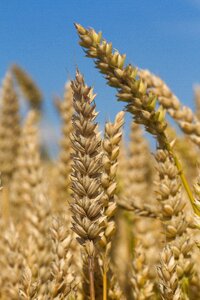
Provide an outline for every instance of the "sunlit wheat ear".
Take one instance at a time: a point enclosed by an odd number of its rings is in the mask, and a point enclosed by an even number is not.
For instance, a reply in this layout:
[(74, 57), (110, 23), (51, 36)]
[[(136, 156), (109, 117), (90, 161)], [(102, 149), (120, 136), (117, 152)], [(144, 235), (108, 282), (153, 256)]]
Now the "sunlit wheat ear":
[[(197, 117), (188, 106), (183, 106), (179, 100), (172, 92), (169, 88), (164, 81), (157, 76), (151, 73), (147, 70), (138, 70), (139, 76), (144, 80), (147, 85), (148, 89), (152, 91), (156, 95), (158, 96), (158, 100), (161, 105), (167, 110), (170, 115), (178, 124), (185, 134), (189, 135), (190, 139), (200, 147), (200, 123)], [(197, 102), (196, 103), (198, 106)]]
[(115, 200), (116, 194), (117, 184), (116, 180), (118, 164), (118, 159), (120, 148), (120, 144), (122, 136), (122, 128), (124, 121), (124, 112), (119, 112), (116, 116), (114, 123), (108, 122), (105, 126), (105, 130), (103, 144), (103, 149), (104, 153), (103, 158), (103, 173), (101, 181), (104, 192), (102, 199), (103, 203), (105, 219), (105, 226), (103, 234), (101, 238), (101, 246), (106, 248), (110, 242), (112, 237), (115, 230), (115, 225), (113, 219), (116, 209), (116, 198)]
[(15, 201), (18, 206), (17, 223), (21, 230), (21, 238), (26, 247), (24, 247), (24, 256), (26, 259), (28, 267), (31, 269), (33, 280), (36, 281), (40, 280), (40, 291), (44, 289), (44, 285), (48, 279), (49, 273), (45, 271), (50, 263), (50, 253), (48, 250), (50, 242), (48, 238), (50, 207), (50, 203), (45, 194), (46, 188), (43, 182), (42, 168), (41, 163), (39, 147), (38, 129), (36, 123), (36, 113), (31, 110), (28, 115), (23, 128), (20, 140), (20, 146), (19, 155), (17, 159), (17, 170), (14, 176), (12, 189), (13, 195), (13, 201)]
[(26, 259), (27, 263), (31, 270), (33, 279), (35, 281), (40, 281), (39, 292), (44, 295), (46, 288), (46, 283), (49, 279), (50, 273), (45, 271), (50, 268), (50, 266), (52, 259), (51, 251), (49, 251), (51, 243), (49, 232), (50, 224), (50, 214), (49, 201), (44, 194), (43, 190), (38, 188), (33, 199), (33, 202), (26, 206), (25, 215), (27, 219), (26, 222), (26, 237), (24, 238), (26, 245), (24, 248), (24, 255)]
[(0, 120), (0, 169), (2, 180), (4, 185), (9, 183), (15, 169), (16, 165), (16, 160), (18, 148), (20, 131), (20, 126), (19, 107), (18, 98), (16, 93), (14, 89), (14, 85), (12, 77), (10, 70), (6, 75), (3, 81), (1, 89), (0, 99), (1, 103)]
[(49, 286), (49, 294), (52, 299), (64, 299), (69, 295), (73, 288), (73, 285), (75, 285), (75, 281), (73, 272), (72, 267), (72, 254), (71, 250), (72, 234), (68, 229), (66, 225), (66, 220), (63, 216), (59, 216), (53, 218), (51, 230), (52, 242), (52, 248), (53, 256), (52, 254), (51, 276)]
[(179, 300), (184, 299), (179, 286), (177, 274), (176, 269), (177, 268), (175, 259), (172, 251), (170, 247), (166, 246), (163, 250), (160, 260), (160, 264), (157, 269), (159, 280), (159, 287), (161, 295), (163, 300)]
[(147, 131), (154, 135), (157, 139), (161, 147), (165, 147), (167, 142), (165, 134), (165, 130), (167, 125), (165, 121), (165, 113), (162, 106), (156, 109), (156, 96), (148, 92), (146, 84), (138, 76), (136, 68), (130, 64), (124, 67), (125, 55), (121, 55), (117, 50), (113, 51), (112, 44), (103, 39), (101, 33), (97, 33), (92, 29), (87, 30), (79, 24), (75, 24), (78, 33), (80, 38), (80, 45), (86, 49), (85, 51), (87, 56), (94, 59), (96, 66), (100, 72), (104, 74), (108, 84), (117, 89), (118, 93), (117, 96), (118, 100), (123, 101), (127, 103), (126, 109), (133, 115), (136, 123), (144, 125)]
[(104, 193), (102, 198), (102, 202), (104, 209), (105, 220), (104, 225), (104, 229), (102, 233), (100, 241), (101, 251), (100, 255), (103, 275), (104, 292), (107, 296), (107, 272), (109, 271), (110, 267), (111, 241), (115, 232), (115, 224), (114, 217), (117, 207), (116, 200), (117, 182), (117, 178), (118, 159), (120, 148), (120, 144), (122, 136), (122, 127), (124, 123), (124, 112), (121, 111), (117, 114), (114, 123), (108, 122), (105, 125), (104, 137), (102, 145), (103, 151), (104, 152), (103, 159), (103, 172), (101, 180), (102, 185)]
[[(147, 132), (151, 133), (156, 139), (160, 148), (168, 150), (170, 156), (174, 158), (176, 166), (180, 173), (179, 174), (183, 185), (193, 208), (196, 214), (200, 215), (200, 213), (194, 203), (194, 198), (192, 192), (185, 176), (180, 162), (173, 151), (172, 146), (169, 142), (166, 133), (167, 124), (165, 118), (165, 110), (161, 104), (157, 109), (157, 96), (150, 92), (145, 82), (138, 76), (136, 68), (130, 64), (124, 67), (125, 55), (120, 54), (117, 50), (113, 51), (112, 44), (103, 39), (101, 33), (97, 33), (92, 29), (88, 30), (78, 24), (74, 24), (80, 37), (80, 45), (86, 49), (85, 51), (87, 56), (94, 59), (96, 66), (100, 72), (104, 74), (108, 85), (116, 88), (118, 92), (117, 97), (119, 101), (123, 101), (127, 103), (126, 108), (133, 116), (136, 123), (139, 124), (143, 124)], [(196, 127), (194, 123), (191, 128)]]
[(78, 240), (81, 244), (85, 244), (87, 241), (91, 241), (95, 244), (99, 238), (99, 234), (101, 230), (101, 224), (103, 219), (101, 216), (102, 207), (101, 202), (102, 195), (101, 182), (101, 178), (102, 158), (100, 137), (96, 132), (97, 125), (94, 121), (97, 115), (95, 111), (95, 105), (93, 104), (94, 96), (91, 89), (85, 85), (82, 75), (77, 70), (75, 81), (72, 82), (72, 87), (74, 95), (74, 105), (75, 113), (73, 117), (73, 125), (74, 131), (72, 135), (72, 144), (74, 152), (73, 154), (72, 175), (72, 186), (74, 203), (70, 206), (73, 214), (73, 222), (72, 220), (73, 229), (79, 236)]
[(40, 110), (42, 106), (42, 100), (43, 96), (42, 96), (41, 92), (35, 83), (32, 79), (28, 74), (27, 72), (23, 70), (20, 66), (15, 64), (16, 65), (13, 65), (11, 69), (22, 92), (24, 97), (29, 101), (30, 105), (31, 108), (35, 109)]
[(173, 159), (169, 157), (167, 151), (158, 150), (155, 156), (158, 163), (157, 167), (159, 174), (159, 180), (157, 183), (157, 198), (159, 202), (160, 206), (161, 219), (163, 225), (166, 242), (168, 245), (169, 243), (174, 255), (177, 262), (177, 268), (176, 268), (181, 287), (185, 291), (184, 287), (186, 278), (190, 281), (193, 275), (193, 267), (194, 263), (191, 257), (191, 254), (194, 244), (191, 237), (188, 234), (188, 221), (187, 223), (184, 207), (185, 207), (185, 203), (182, 196), (180, 183), (178, 174)]
[(17, 168), (13, 178), (12, 195), (12, 201), (18, 205), (21, 203), (32, 203), (33, 199), (34, 190), (41, 184), (42, 180), (42, 174), (40, 154), (39, 145), (39, 137), (38, 128), (36, 122), (36, 115), (34, 111), (30, 111), (25, 121), (20, 139), (19, 147), (19, 151), (16, 164)]
[(71, 158), (72, 148), (71, 143), (70, 136), (72, 132), (72, 126), (73, 104), (73, 97), (71, 88), (70, 83), (66, 83), (65, 88), (64, 97), (59, 107), (61, 117), (62, 121), (62, 137), (60, 143), (60, 151), (57, 169), (58, 169), (57, 181), (56, 190), (56, 205), (58, 209), (59, 203), (65, 206), (69, 197), (70, 189), (70, 185), (71, 163)]
[(71, 187), (73, 192), (72, 196), (73, 200), (73, 204), (71, 205), (72, 217), (72, 228), (78, 236), (79, 243), (85, 247), (88, 258), (88, 266), (90, 278), (90, 291), (91, 299), (94, 299), (94, 279), (93, 277), (94, 267), (95, 245), (99, 239), (104, 217), (102, 217), (102, 201), (101, 201), (103, 193), (101, 186), (102, 158), (100, 137), (97, 133), (97, 125), (95, 122), (96, 114), (94, 100), (95, 96), (90, 87), (86, 86), (82, 75), (77, 70), (75, 79), (72, 83), (74, 111), (73, 120), (73, 132), (71, 140), (72, 140), (73, 153), (72, 174), (71, 179), (72, 183)]

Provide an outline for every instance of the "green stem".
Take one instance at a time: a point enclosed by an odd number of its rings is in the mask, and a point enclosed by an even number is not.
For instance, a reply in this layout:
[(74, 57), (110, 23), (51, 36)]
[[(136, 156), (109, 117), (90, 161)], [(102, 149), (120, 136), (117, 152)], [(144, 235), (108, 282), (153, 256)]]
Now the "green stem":
[(166, 147), (169, 152), (172, 156), (174, 160), (176, 166), (179, 172), (179, 175), (181, 179), (183, 185), (187, 194), (193, 209), (194, 213), (200, 216), (200, 212), (196, 205), (195, 204), (195, 199), (193, 195), (192, 191), (189, 185), (184, 173), (183, 174), (183, 169), (181, 164), (178, 158), (173, 151), (173, 150), (169, 143), (166, 143)]
[(107, 300), (107, 272), (104, 268), (103, 277), (103, 300)]
[(183, 277), (181, 283), (182, 290), (183, 294), (184, 300), (188, 300), (189, 299), (188, 296), (189, 290), (188, 292), (189, 285), (189, 281), (187, 277)]

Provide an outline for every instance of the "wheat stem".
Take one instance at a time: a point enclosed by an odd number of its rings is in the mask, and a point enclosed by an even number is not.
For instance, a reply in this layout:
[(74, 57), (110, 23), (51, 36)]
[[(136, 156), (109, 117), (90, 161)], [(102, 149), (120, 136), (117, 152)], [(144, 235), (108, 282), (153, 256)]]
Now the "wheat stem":
[(88, 261), (89, 278), (90, 284), (90, 300), (95, 300), (95, 295), (94, 280), (94, 256), (89, 256)]
[(106, 268), (104, 268), (103, 277), (103, 300), (107, 300), (107, 272)]
[(195, 204), (195, 200), (192, 191), (188, 182), (183, 171), (183, 169), (180, 161), (176, 155), (175, 154), (170, 144), (168, 142), (166, 145), (167, 149), (173, 158), (174, 160), (174, 162), (178, 170), (181, 181), (187, 194), (194, 212), (199, 216), (200, 216), (200, 212), (196, 205)]

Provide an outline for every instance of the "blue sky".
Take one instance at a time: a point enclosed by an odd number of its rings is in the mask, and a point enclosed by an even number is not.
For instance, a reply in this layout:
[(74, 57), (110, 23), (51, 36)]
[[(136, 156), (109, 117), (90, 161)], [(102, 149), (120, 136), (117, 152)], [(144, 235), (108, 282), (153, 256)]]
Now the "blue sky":
[(78, 39), (73, 24), (77, 22), (87, 27), (92, 27), (97, 31), (101, 30), (106, 39), (113, 42), (113, 46), (123, 53), (127, 53), (127, 63), (132, 63), (140, 67), (149, 69), (163, 78), (179, 98), (186, 104), (193, 108), (193, 84), (200, 82), (200, 0), (95, 0), (0, 0), (0, 78), (2, 79), (9, 65), (14, 62), (19, 64), (29, 72), (39, 85), (44, 94), (45, 104), (45, 120), (43, 132), (52, 140), (58, 133), (58, 119), (52, 103), (52, 95), (57, 94), (62, 95), (65, 81), (74, 77), (76, 64), (84, 74), (87, 83), (95, 86), (95, 90), (98, 95), (96, 100), (97, 108), (100, 112), (99, 119), (100, 124), (109, 119), (113, 120), (115, 114), (123, 107), (123, 103), (117, 103), (115, 97), (115, 91), (105, 85), (105, 81), (95, 68), (92, 61), (84, 56), (83, 51), (78, 44)]

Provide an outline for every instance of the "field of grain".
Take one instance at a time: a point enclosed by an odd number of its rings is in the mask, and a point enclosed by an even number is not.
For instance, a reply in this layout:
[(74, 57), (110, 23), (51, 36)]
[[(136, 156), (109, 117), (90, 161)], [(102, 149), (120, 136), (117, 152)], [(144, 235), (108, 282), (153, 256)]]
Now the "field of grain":
[[(12, 65), (7, 72), (1, 86), (0, 106), (0, 164), (1, 180), (0, 205), (0, 299), (5, 300), (29, 299), (48, 300), (52, 299), (129, 300), (175, 300), (200, 299), (200, 272), (198, 263), (200, 258), (200, 178), (199, 174), (200, 120), (200, 87), (195, 88), (196, 111), (192, 111), (189, 107), (184, 106), (162, 79), (150, 72), (125, 63), (126, 56), (121, 54), (97, 32), (75, 23), (81, 46), (86, 55), (94, 61), (96, 67), (106, 80), (105, 83), (116, 90), (117, 101), (124, 101), (124, 110), (119, 112), (113, 121), (106, 122), (102, 134), (96, 119), (99, 107), (95, 104), (96, 89), (87, 85), (87, 79), (77, 67), (74, 80), (65, 83), (63, 99), (55, 100), (55, 107), (62, 121), (62, 135), (57, 161), (50, 160), (39, 138), (39, 123), (43, 117), (42, 102), (42, 94), (30, 76), (19, 65)], [(125, 113), (132, 116), (128, 143), (124, 137)], [(23, 122), (20, 112), (21, 96), (27, 100), (29, 110)], [(144, 132), (155, 138), (157, 147), (153, 154)], [(167, 113), (170, 117), (171, 123), (166, 119)]]

